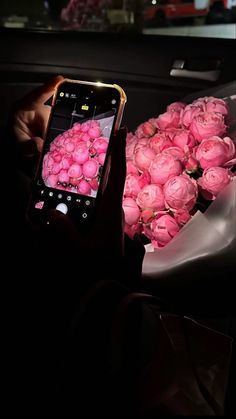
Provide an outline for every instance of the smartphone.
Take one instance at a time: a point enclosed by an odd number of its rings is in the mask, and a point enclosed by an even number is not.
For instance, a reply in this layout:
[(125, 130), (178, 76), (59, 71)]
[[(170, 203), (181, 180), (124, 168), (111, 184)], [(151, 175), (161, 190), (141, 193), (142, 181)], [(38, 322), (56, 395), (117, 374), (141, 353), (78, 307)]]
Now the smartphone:
[(96, 204), (101, 197), (108, 171), (109, 158), (112, 140), (120, 125), (126, 100), (126, 95), (123, 89), (118, 85), (67, 79), (63, 79), (57, 86), (53, 99), (51, 112), (44, 140), (44, 145), (33, 185), (31, 198), (28, 210), (28, 216), (31, 221), (40, 224), (47, 221), (47, 214), (49, 210), (56, 209), (69, 216), (77, 223), (85, 223), (90, 220), (96, 209)]

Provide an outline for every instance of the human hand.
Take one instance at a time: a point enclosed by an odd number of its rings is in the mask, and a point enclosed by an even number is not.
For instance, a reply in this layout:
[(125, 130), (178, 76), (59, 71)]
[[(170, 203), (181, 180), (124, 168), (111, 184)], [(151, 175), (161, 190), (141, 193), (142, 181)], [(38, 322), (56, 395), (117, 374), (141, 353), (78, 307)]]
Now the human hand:
[(20, 150), (20, 157), (28, 159), (38, 156), (42, 149), (44, 137), (50, 112), (50, 107), (44, 104), (54, 93), (57, 84), (64, 79), (62, 76), (56, 76), (43, 85), (28, 94), (22, 99), (15, 104), (14, 110), (11, 122), (11, 127), (12, 131)]

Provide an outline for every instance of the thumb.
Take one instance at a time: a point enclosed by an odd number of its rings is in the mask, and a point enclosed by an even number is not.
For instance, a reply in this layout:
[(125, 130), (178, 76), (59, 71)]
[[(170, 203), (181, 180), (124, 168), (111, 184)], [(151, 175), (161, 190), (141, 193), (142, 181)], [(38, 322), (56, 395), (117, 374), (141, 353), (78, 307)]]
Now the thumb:
[(51, 78), (44, 84), (35, 89), (26, 95), (21, 102), (21, 108), (23, 103), (24, 105), (25, 106), (30, 105), (33, 103), (44, 104), (52, 95), (58, 83), (62, 82), (64, 79), (64, 77), (60, 75)]
[(126, 175), (126, 159), (125, 155), (127, 128), (121, 128), (114, 136), (112, 140), (111, 160), (110, 165), (110, 171), (106, 188), (102, 199), (101, 208), (101, 218), (108, 219), (112, 218), (112, 220), (116, 214), (120, 219), (120, 211), (122, 207), (122, 200), (125, 181)]

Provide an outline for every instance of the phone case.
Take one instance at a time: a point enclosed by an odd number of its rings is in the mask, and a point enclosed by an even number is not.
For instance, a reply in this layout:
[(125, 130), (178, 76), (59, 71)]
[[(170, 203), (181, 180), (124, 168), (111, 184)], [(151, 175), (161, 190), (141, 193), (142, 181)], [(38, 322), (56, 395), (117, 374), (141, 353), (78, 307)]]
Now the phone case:
[[(94, 82), (84, 81), (73, 79), (64, 78), (61, 82), (58, 83), (52, 99), (52, 108), (55, 104), (55, 101), (57, 96), (58, 90), (61, 85), (66, 82), (71, 83), (75, 83), (92, 86), (98, 86), (110, 88), (114, 88), (119, 91), (120, 95), (120, 102), (119, 109), (117, 115), (114, 130), (115, 128), (115, 131), (119, 129), (121, 122), (123, 114), (125, 104), (127, 101), (127, 97), (125, 92), (119, 85), (115, 84), (108, 84), (100, 82)], [(50, 122), (50, 117), (49, 120)]]
[[(97, 187), (95, 187), (95, 195), (85, 193), (81, 193), (78, 188), (78, 192), (71, 191), (72, 194), (70, 198), (72, 200), (80, 201), (80, 196), (83, 202), (84, 201), (83, 205), (89, 204), (91, 208), (91, 212), (88, 218), (90, 218), (93, 211), (92, 208), (96, 209), (95, 208), (98, 202), (103, 194), (108, 179), (109, 173), (109, 165), (110, 160), (109, 157), (111, 148), (111, 144), (112, 138), (117, 130), (119, 129), (122, 117), (125, 104), (127, 99), (124, 91), (119, 85), (115, 84), (107, 84), (99, 82), (90, 82), (86, 81), (76, 80), (66, 78), (58, 83), (52, 99), (52, 107), (49, 119), (47, 125), (46, 133), (44, 137), (45, 141), (47, 141), (49, 133), (51, 128), (51, 124), (54, 113), (54, 108), (59, 97), (59, 94), (70, 94), (62, 91), (61, 86), (64, 84), (66, 84), (68, 88), (68, 83), (75, 84), (79, 84), (84, 86), (97, 87), (112, 89), (115, 89), (120, 93), (115, 95), (116, 101), (116, 109), (115, 118), (113, 123), (113, 127), (109, 137), (108, 150), (107, 149), (104, 163), (100, 163), (103, 168), (101, 173), (99, 182)], [(69, 197), (65, 196), (66, 192), (58, 192), (59, 187), (48, 185), (46, 182), (44, 186), (40, 180), (40, 188), (46, 187), (53, 190), (50, 192), (46, 191), (46, 195), (51, 193), (51, 197), (52, 196), (64, 194), (63, 200), (60, 204), (52, 207), (58, 209), (59, 205), (62, 211), (64, 207), (75, 213), (75, 203), (73, 208), (67, 201)], [(40, 171), (42, 168), (43, 160), (45, 157), (45, 149), (46, 143), (45, 144), (39, 162), (36, 174), (34, 183), (35, 187), (34, 194), (35, 197), (37, 193), (36, 189), (37, 189), (36, 185), (42, 175), (40, 175)], [(31, 210), (35, 213), (35, 208), (40, 209), (40, 206), (45, 204), (51, 208), (48, 198), (43, 203), (39, 200), (38, 207), (34, 206), (36, 201), (32, 202)], [(106, 91), (102, 92), (102, 96), (97, 95), (103, 98), (103, 92), (105, 98), (110, 96), (110, 94), (106, 95)], [(84, 91), (85, 90), (81, 89), (81, 94), (84, 95)], [(68, 186), (71, 187), (76, 188), (78, 187), (72, 185), (74, 184)], [(78, 193), (77, 199), (73, 195)], [(40, 211), (40, 213), (44, 214), (44, 211)], [(85, 89), (86, 94), (88, 89)], [(77, 182), (81, 183), (79, 182), (79, 176)], [(69, 89), (69, 93), (70, 91), (73, 89)], [(96, 93), (98, 91), (96, 88)], [(88, 209), (86, 207), (86, 212)], [(49, 154), (49, 151), (46, 152)], [(65, 184), (65, 188), (67, 187)], [(55, 198), (51, 198), (51, 200)], [(80, 97), (80, 90), (79, 95)], [(88, 94), (89, 97), (89, 91)]]

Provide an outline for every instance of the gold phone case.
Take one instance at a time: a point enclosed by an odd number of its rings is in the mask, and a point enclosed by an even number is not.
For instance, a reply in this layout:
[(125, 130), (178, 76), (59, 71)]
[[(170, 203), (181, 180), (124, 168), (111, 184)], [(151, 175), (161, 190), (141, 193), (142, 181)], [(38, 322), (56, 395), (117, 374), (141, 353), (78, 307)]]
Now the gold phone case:
[(56, 90), (55, 90), (52, 103), (52, 106), (54, 106), (57, 95), (58, 89), (60, 85), (66, 82), (69, 83), (74, 83), (86, 85), (91, 86), (98, 86), (115, 89), (119, 91), (120, 95), (120, 103), (115, 122), (114, 131), (116, 131), (119, 129), (121, 122), (125, 104), (127, 101), (127, 97), (124, 91), (119, 85), (115, 84), (108, 84), (100, 82), (93, 82), (77, 80), (65, 78), (57, 84)]
[[(118, 90), (120, 99), (119, 100), (119, 104), (116, 115), (113, 130), (113, 134), (119, 129), (122, 117), (125, 104), (127, 99), (124, 91), (119, 85), (115, 84), (107, 84), (99, 82), (92, 82), (77, 80), (69, 79), (65, 78), (57, 84), (53, 97), (52, 103), (52, 107), (45, 134), (45, 139), (47, 136), (48, 130), (50, 126), (51, 120), (53, 114), (53, 110), (57, 97), (60, 86), (64, 83), (68, 83), (86, 85), (95, 87), (99, 86)], [(29, 204), (27, 214), (27, 218), (33, 220), (37, 224), (38, 220), (34, 219), (35, 215), (33, 203), (33, 192)], [(103, 193), (109, 173), (109, 169), (110, 165), (108, 163), (106, 166), (106, 170), (103, 175), (104, 180), (102, 182), (100, 186), (98, 194), (96, 198)], [(43, 158), (44, 151), (42, 150), (35, 176), (34, 183), (36, 186), (37, 178), (39, 173), (39, 169)], [(31, 209), (32, 212), (30, 216)]]

